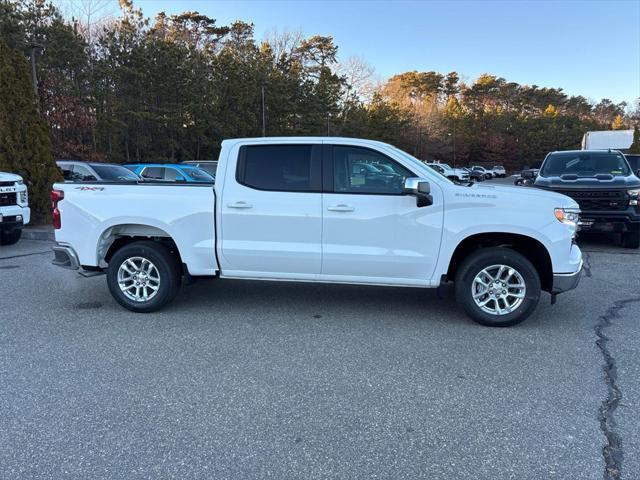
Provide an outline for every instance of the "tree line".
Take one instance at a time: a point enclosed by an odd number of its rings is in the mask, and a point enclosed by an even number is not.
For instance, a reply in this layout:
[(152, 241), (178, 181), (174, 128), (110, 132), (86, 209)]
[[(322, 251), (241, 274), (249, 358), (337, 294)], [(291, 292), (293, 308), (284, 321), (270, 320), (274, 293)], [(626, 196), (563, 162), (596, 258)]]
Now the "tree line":
[[(468, 83), (457, 72), (405, 72), (377, 82), (372, 68), (360, 59), (339, 59), (338, 47), (330, 36), (306, 36), (290, 32), (275, 32), (262, 41), (256, 40), (252, 24), (242, 21), (222, 26), (214, 19), (194, 11), (171, 16), (161, 13), (151, 20), (129, 0), (120, 0), (120, 15), (95, 26), (64, 15), (48, 0), (0, 0), (0, 43), (5, 44), (3, 62), (8, 62), (9, 50), (21, 52), (24, 63), (33, 56), (36, 64), (38, 117), (48, 126), (52, 157), (121, 162), (170, 161), (215, 158), (224, 138), (267, 135), (331, 135), (365, 137), (390, 142), (422, 159), (437, 159), (458, 165), (479, 164), (503, 164), (512, 169), (538, 163), (549, 150), (579, 148), (582, 135), (588, 130), (632, 127), (640, 118), (640, 107), (603, 99), (595, 104), (580, 96), (568, 96), (562, 89), (523, 85), (487, 73)], [(22, 86), (11, 90), (10, 85), (0, 92), (0, 103), (15, 95), (30, 95)], [(1, 118), (0, 129), (16, 128), (15, 123)], [(13, 75), (14, 82), (31, 82)]]

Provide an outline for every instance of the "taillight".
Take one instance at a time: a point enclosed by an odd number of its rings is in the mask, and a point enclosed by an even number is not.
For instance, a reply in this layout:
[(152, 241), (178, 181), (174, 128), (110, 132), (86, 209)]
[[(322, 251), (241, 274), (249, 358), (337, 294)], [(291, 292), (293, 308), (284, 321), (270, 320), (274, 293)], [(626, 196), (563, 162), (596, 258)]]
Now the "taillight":
[(59, 190), (52, 190), (50, 195), (51, 201), (52, 210), (53, 222), (54, 229), (61, 229), (61, 217), (60, 212), (58, 208), (58, 202), (64, 198), (64, 192)]

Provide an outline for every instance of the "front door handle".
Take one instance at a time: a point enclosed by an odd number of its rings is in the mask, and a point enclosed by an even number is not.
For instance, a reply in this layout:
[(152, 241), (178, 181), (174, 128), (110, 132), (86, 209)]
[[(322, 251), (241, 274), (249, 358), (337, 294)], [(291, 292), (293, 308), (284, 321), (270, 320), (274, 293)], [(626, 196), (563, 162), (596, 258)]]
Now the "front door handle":
[(338, 204), (340, 205), (330, 206), (326, 209), (329, 211), (342, 212), (351, 212), (355, 210), (352, 206), (344, 204)]
[(228, 208), (245, 209), (252, 208), (252, 205), (246, 202), (242, 201), (237, 201), (239, 202), (230, 203), (226, 206), (230, 207)]

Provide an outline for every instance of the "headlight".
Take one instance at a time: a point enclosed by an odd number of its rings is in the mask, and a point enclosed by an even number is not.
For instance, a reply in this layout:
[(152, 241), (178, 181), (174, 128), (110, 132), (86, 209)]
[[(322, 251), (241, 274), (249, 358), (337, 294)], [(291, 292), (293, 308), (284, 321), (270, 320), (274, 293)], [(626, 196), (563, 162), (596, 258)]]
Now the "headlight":
[(19, 180), (17, 181), (16, 182), (17, 185), (22, 185), (24, 184), (23, 180)]
[(630, 198), (629, 203), (629, 205), (639, 206), (640, 194), (640, 189), (631, 189), (633, 190), (628, 190), (627, 192)]
[(577, 231), (580, 218), (580, 210), (577, 208), (557, 208), (554, 210), (554, 214), (557, 220), (566, 225), (567, 225), (572, 232), (572, 235), (575, 235)]
[(27, 190), (26, 190), (19, 192), (19, 199), (21, 204), (26, 206), (28, 203), (28, 195)]

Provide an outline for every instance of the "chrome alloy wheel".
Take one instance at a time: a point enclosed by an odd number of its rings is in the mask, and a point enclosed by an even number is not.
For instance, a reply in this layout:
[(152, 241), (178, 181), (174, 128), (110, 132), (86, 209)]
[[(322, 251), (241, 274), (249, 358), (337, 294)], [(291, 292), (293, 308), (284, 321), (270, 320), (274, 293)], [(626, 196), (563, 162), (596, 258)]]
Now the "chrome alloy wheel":
[(117, 273), (117, 279), (119, 287), (126, 297), (136, 302), (145, 302), (151, 300), (158, 292), (160, 285), (160, 276), (158, 270), (154, 264), (146, 258), (140, 257), (132, 257), (127, 259), (121, 264)]
[(487, 267), (480, 271), (475, 277), (471, 285), (473, 299), (477, 306), (483, 311), (490, 314), (499, 316), (509, 314), (518, 308), (525, 299), (526, 289), (525, 281), (520, 273), (510, 266), (497, 264)]

